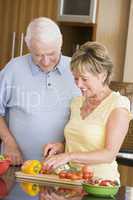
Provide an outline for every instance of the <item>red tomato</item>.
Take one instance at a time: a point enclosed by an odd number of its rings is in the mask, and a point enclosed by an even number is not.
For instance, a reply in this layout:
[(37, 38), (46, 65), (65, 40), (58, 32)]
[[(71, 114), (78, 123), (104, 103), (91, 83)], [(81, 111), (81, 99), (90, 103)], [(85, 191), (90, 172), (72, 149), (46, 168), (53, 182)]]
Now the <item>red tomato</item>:
[(89, 165), (85, 165), (84, 167), (83, 165), (82, 172), (85, 173), (92, 172), (92, 170), (90, 166)]
[(66, 178), (67, 176), (67, 172), (66, 171), (62, 171), (59, 173), (59, 177), (62, 178)]
[(103, 180), (98, 184), (101, 186), (105, 186), (114, 185), (114, 182), (110, 180)]
[(83, 178), (83, 174), (84, 173), (80, 172), (75, 173), (80, 177), (81, 180)]
[(0, 180), (0, 198), (4, 197), (8, 194), (7, 187), (5, 182), (1, 177)]
[(73, 173), (71, 179), (74, 180), (80, 180), (81, 178), (77, 173)]
[(85, 172), (87, 173), (83, 173), (83, 178), (88, 180), (92, 178), (93, 176), (93, 172)]
[(66, 178), (69, 179), (71, 179), (73, 174), (73, 172), (67, 172), (66, 174)]

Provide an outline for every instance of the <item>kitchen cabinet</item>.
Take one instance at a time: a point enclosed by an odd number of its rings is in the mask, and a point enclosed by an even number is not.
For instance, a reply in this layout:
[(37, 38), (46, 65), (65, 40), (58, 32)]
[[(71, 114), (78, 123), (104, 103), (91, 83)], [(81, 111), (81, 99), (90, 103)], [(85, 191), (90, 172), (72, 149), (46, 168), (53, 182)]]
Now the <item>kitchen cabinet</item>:
[[(25, 43), (23, 43), (23, 37), (27, 26), (32, 19), (40, 16), (44, 16), (49, 17), (53, 19), (55, 19), (57, 11), (56, 12), (56, 7), (57, 5), (56, 0), (28, 0), (0, 0), (0, 42), (1, 46), (0, 51), (0, 68), (3, 68), (4, 66), (11, 58), (13, 56), (15, 57), (28, 52)], [(14, 51), (13, 48), (13, 35), (14, 37)], [(24, 45), (22, 49), (22, 42), (23, 44)]]
[(118, 168), (119, 168), (121, 182), (122, 187), (123, 186), (132, 186), (133, 188), (133, 166), (128, 166), (119, 164)]
[[(77, 47), (87, 41), (97, 41), (103, 43), (108, 49), (114, 63), (114, 69), (113, 80), (122, 81), (123, 77), (123, 72), (125, 55), (125, 51), (127, 32), (128, 21), (130, 6), (130, 0), (123, 1), (119, 0), (113, 0), (109, 1), (105, 0), (98, 0), (97, 11), (96, 24), (91, 24), (71, 22), (61, 22), (57, 21), (57, 6), (58, 0), (0, 0), (0, 42), (1, 46), (0, 51), (0, 68), (3, 68), (6, 62), (11, 59), (12, 45), (13, 32), (16, 32), (14, 56), (20, 55), (20, 50), (22, 33), (25, 33), (26, 28), (29, 22), (34, 18), (41, 16), (47, 16), (55, 20), (59, 25), (61, 29), (63, 36), (64, 44), (63, 42), (62, 52), (66, 55), (71, 56)], [(24, 43), (23, 50), (23, 54), (27, 53), (27, 49)]]
[(114, 0), (109, 1), (105, 0), (98, 0), (97, 9), (96, 23), (94, 24), (81, 23), (71, 22), (59, 22), (63, 35), (64, 40), (63, 51), (64, 54), (71, 56), (77, 47), (87, 41), (96, 41), (100, 42), (106, 46), (112, 58), (114, 65), (114, 69), (113, 80), (122, 81), (123, 77), (123, 73), (125, 54), (125, 50), (127, 33), (128, 21), (130, 6), (130, 0), (125, 1), (117, 0), (118, 1)]

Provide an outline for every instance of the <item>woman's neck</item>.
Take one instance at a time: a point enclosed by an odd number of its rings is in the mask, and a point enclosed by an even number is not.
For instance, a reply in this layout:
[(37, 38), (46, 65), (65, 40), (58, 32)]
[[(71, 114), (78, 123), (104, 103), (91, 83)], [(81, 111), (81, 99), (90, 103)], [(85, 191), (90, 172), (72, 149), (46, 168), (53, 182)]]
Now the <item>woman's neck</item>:
[(101, 91), (97, 94), (93, 95), (95, 96), (89, 97), (85, 97), (86, 104), (88, 101), (89, 105), (92, 101), (92, 103), (96, 103), (96, 104), (101, 102), (107, 97), (111, 94), (112, 90), (107, 86), (105, 86), (102, 91)]

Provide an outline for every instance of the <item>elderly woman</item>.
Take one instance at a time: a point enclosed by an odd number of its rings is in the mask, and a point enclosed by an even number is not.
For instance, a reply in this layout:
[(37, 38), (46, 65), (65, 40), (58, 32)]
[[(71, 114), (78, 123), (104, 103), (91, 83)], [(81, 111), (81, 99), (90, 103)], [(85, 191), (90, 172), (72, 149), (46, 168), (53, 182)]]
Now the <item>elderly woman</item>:
[[(69, 163), (74, 166), (79, 166), (84, 164), (88, 164), (92, 169), (96, 177), (102, 178), (115, 179), (119, 180), (119, 175), (116, 160), (115, 162), (116, 156), (119, 151), (128, 130), (129, 123), (131, 118), (130, 108), (130, 104), (128, 98), (122, 95), (118, 92), (114, 92), (109, 88), (110, 76), (112, 72), (113, 65), (108, 53), (105, 47), (100, 44), (96, 42), (87, 42), (78, 49), (74, 54), (72, 58), (71, 65), (71, 69), (73, 73), (76, 83), (82, 92), (83, 96), (77, 97), (72, 101), (71, 106), (71, 116), (69, 121), (65, 128), (64, 132), (65, 138), (65, 153), (60, 154), (48, 157), (46, 161), (49, 167), (55, 168), (65, 163)], [(44, 149), (44, 155), (48, 152), (56, 150), (58, 144), (48, 144)]]

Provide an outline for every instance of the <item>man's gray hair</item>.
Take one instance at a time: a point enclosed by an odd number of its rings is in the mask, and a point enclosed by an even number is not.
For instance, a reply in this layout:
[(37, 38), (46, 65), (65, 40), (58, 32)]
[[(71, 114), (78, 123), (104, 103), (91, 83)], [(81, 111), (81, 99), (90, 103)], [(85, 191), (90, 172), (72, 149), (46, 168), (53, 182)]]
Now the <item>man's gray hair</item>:
[(56, 42), (62, 45), (62, 35), (60, 30), (57, 24), (52, 20), (48, 18), (44, 17), (40, 17), (35, 19), (28, 25), (25, 38), (25, 42), (29, 48), (32, 40), (36, 40), (42, 42)]

